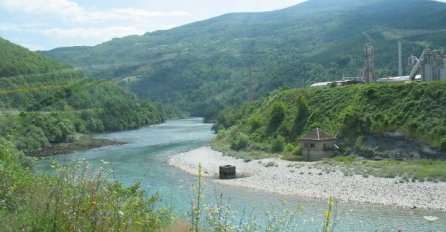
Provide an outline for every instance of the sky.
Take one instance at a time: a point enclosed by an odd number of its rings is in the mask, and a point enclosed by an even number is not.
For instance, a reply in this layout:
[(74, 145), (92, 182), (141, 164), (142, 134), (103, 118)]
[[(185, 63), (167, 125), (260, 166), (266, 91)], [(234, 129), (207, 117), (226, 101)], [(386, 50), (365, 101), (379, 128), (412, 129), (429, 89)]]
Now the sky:
[(58, 47), (88, 45), (95, 45), (109, 40), (113, 38), (136, 34), (141, 35), (147, 32), (166, 29), (232, 12), (256, 12), (280, 9), (298, 4), (306, 0), (123, 0), (0, 0), (0, 36), (14, 43), (19, 44), (32, 50), (47, 50)]

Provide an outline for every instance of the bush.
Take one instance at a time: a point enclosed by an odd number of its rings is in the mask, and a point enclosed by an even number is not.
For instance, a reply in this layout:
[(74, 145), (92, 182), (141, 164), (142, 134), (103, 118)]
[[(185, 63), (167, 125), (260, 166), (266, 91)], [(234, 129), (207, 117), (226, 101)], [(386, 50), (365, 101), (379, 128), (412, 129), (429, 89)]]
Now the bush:
[(274, 104), (274, 105), (271, 112), (270, 121), (268, 126), (267, 133), (271, 135), (274, 132), (278, 129), (284, 119), (285, 119), (285, 115), (287, 108), (284, 102), (278, 102)]
[(249, 138), (246, 134), (242, 133), (240, 133), (235, 139), (231, 141), (231, 149), (238, 151), (246, 148), (249, 144)]
[(280, 136), (277, 136), (277, 138), (273, 140), (271, 147), (271, 151), (275, 153), (278, 153), (283, 151), (284, 149), (285, 140), (284, 137)]
[[(172, 216), (168, 209), (158, 206), (159, 200), (158, 195), (150, 195), (145, 191), (140, 189), (139, 183), (126, 188), (117, 182), (110, 182), (105, 179), (103, 171), (93, 170), (87, 167), (85, 163), (80, 162), (70, 165), (58, 166), (54, 165), (57, 176), (42, 176), (27, 172), (23, 172), (23, 169), (0, 171), (0, 216), (0, 225), (7, 231), (73, 231), (73, 227), (78, 231), (158, 231), (169, 224)], [(7, 202), (7, 213), (3, 214), (1, 202)], [(0, 146), (0, 155), (12, 152)]]
[(262, 126), (262, 121), (260, 116), (259, 115), (255, 115), (250, 118), (249, 119), (248, 124), (249, 122), (249, 126), (251, 131), (255, 131), (256, 130)]

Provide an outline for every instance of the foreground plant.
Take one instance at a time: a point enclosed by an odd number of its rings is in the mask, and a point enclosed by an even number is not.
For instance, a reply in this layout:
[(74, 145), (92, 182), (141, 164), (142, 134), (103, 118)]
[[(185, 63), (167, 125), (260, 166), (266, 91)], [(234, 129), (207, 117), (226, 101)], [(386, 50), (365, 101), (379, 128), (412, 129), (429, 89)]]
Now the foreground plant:
[(3, 231), (156, 231), (170, 224), (172, 217), (169, 209), (158, 207), (159, 195), (148, 195), (146, 191), (140, 189), (139, 183), (125, 188), (121, 183), (106, 180), (104, 169), (94, 170), (82, 161), (67, 165), (53, 165), (56, 175), (37, 175), (30, 171), (17, 166), (14, 152), (10, 148), (0, 147), (0, 155), (1, 159), (0, 166), (0, 184), (1, 188), (0, 195), (0, 222)]
[(333, 231), (333, 215), (333, 208), (335, 203), (333, 197), (330, 197), (328, 203), (328, 208), (326, 212), (325, 213), (325, 221), (324, 225), (323, 232), (329, 232)]
[[(262, 211), (261, 213), (255, 209), (244, 209), (240, 212), (231, 209), (230, 204), (230, 200), (225, 200), (222, 194), (215, 193), (215, 203), (204, 203), (202, 166), (199, 162), (198, 169), (197, 187), (193, 189), (194, 198), (191, 203), (190, 218), (190, 225), (186, 226), (183, 222), (179, 228), (189, 228), (190, 231), (196, 232), (203, 231), (226, 232), (236, 231), (239, 232), (249, 232), (264, 231), (268, 232), (277, 231), (288, 231), (290, 232), (300, 230), (301, 225), (298, 224), (297, 220), (299, 216), (295, 210), (289, 210), (286, 199), (282, 201), (283, 210)], [(330, 198), (328, 205), (328, 209), (325, 213), (325, 220), (322, 232), (332, 232), (334, 225), (334, 199)]]

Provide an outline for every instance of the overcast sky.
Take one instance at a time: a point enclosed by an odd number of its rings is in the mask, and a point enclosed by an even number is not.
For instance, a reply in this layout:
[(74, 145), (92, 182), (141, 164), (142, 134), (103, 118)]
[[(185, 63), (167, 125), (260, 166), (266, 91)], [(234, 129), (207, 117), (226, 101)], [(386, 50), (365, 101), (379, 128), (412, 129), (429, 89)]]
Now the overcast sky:
[(87, 45), (95, 45), (113, 38), (136, 34), (144, 34), (145, 32), (171, 28), (181, 25), (231, 12), (253, 12), (275, 10), (298, 4), (305, 0), (122, 0), (9, 0), (0, 0), (0, 36), (4, 38), (33, 50), (44, 50), (64, 46)]

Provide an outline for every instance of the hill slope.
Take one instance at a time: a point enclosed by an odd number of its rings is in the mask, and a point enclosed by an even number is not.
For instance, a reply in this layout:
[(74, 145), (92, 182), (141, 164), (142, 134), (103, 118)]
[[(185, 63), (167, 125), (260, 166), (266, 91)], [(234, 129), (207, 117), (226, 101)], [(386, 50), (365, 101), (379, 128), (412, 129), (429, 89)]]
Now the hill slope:
[[(444, 151), (446, 156), (446, 110), (446, 83), (412, 83), (410, 84), (377, 84), (348, 86), (332, 88), (298, 89), (281, 90), (257, 102), (242, 107), (224, 111), (220, 115), (214, 127), (219, 133), (216, 144), (218, 148), (248, 151), (278, 152), (286, 151), (298, 153), (299, 145), (296, 139), (305, 132), (318, 127), (339, 138), (345, 154), (358, 153), (363, 156), (370, 156), (383, 155), (384, 144), (375, 145), (371, 148), (367, 148), (369, 136), (397, 131), (405, 136), (421, 143), (430, 145)], [(405, 140), (404, 144), (415, 144), (415, 142)], [(405, 147), (398, 150), (405, 153)], [(403, 157), (415, 151), (408, 151)]]
[(0, 100), (0, 142), (4, 139), (14, 142), (19, 149), (27, 151), (41, 148), (47, 144), (65, 142), (74, 140), (76, 133), (83, 133), (109, 131), (137, 128), (149, 124), (158, 123), (171, 116), (175, 117), (177, 112), (173, 109), (149, 102), (140, 102), (135, 95), (108, 82), (86, 78), (70, 67), (14, 44), (0, 38)]
[(282, 86), (299, 86), (318, 81), (339, 79), (343, 76), (359, 76), (362, 69), (362, 47), (366, 41), (375, 45), (377, 76), (397, 75), (397, 41), (402, 40), (404, 45), (404, 58), (412, 54), (419, 55), (424, 47), (430, 46), (435, 48), (445, 46), (446, 26), (446, 4), (427, 0), (373, 0), (369, 1), (355, 0), (312, 0), (283, 10), (259, 13), (241, 13), (229, 14), (165, 31), (159, 31), (139, 36), (133, 36), (117, 39), (92, 47), (59, 48), (43, 53), (79, 68), (89, 74), (103, 78), (110, 78), (138, 94), (138, 96), (174, 104), (193, 113), (211, 117), (217, 110), (229, 105), (236, 105), (248, 99), (248, 70), (251, 65), (253, 72), (253, 98), (259, 98), (272, 90)]

